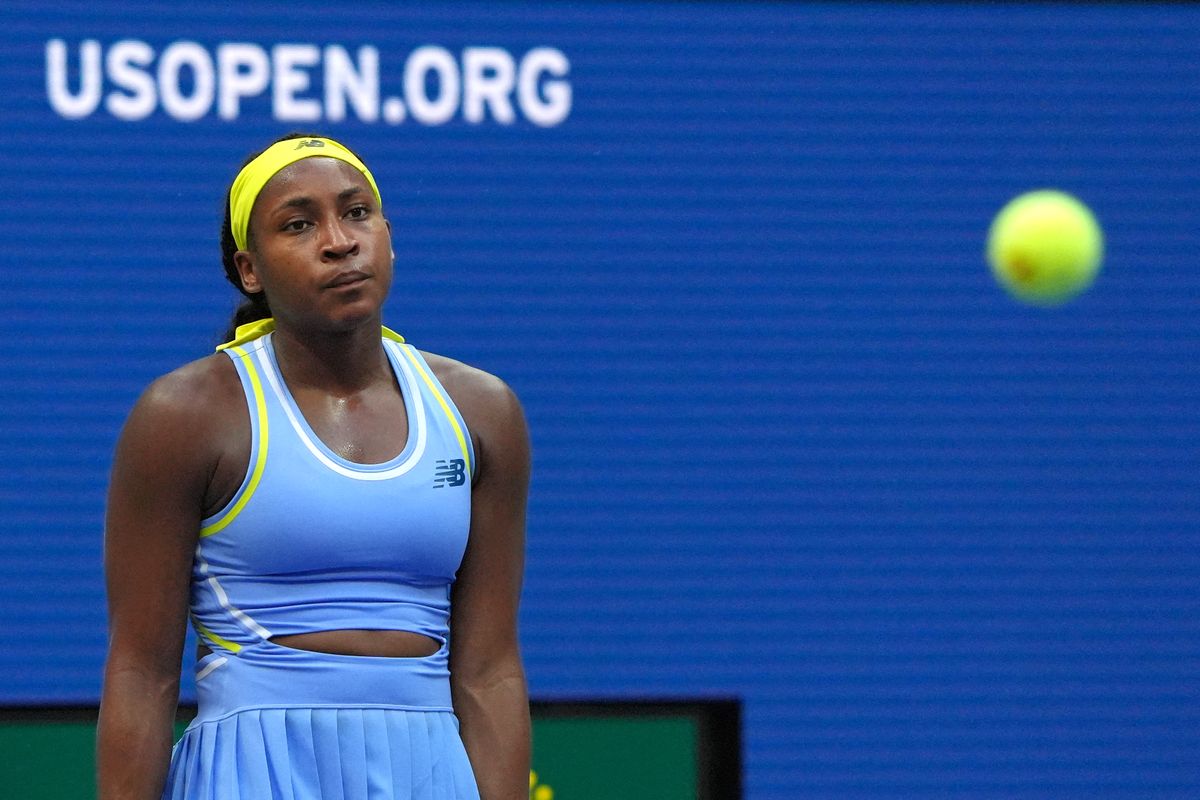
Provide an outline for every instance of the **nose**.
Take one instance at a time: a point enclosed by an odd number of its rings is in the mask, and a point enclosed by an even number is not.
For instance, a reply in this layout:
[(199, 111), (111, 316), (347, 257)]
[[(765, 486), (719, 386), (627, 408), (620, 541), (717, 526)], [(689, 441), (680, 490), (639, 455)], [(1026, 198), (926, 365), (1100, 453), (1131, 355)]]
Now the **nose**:
[(323, 244), (322, 251), (323, 258), (327, 260), (338, 260), (358, 253), (359, 244), (353, 231), (348, 229), (340, 220), (326, 227), (328, 234), (326, 240)]

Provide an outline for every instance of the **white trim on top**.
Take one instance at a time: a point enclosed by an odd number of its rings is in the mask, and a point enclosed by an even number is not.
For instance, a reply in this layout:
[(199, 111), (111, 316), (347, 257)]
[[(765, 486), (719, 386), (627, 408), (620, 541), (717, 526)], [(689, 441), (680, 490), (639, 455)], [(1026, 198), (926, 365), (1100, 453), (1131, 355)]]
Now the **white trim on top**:
[(268, 641), (273, 634), (240, 609), (232, 604), (224, 589), (220, 584), (215, 576), (211, 575), (209, 564), (202, 554), (202, 543), (196, 549), (196, 558), (201, 574), (207, 576), (205, 581), (213, 592), (222, 608), (224, 609), (245, 628), (262, 639)]
[(218, 668), (224, 665), (228, 662), (228, 658), (222, 656), (215, 659), (209, 663), (198, 673), (196, 675), (194, 679), (197, 682), (201, 681)]
[[(281, 378), (267, 354), (266, 347), (259, 347), (256, 356), (279, 403), (300, 440), (314, 457), (325, 466), (336, 473), (357, 480), (373, 481), (390, 479), (407, 473), (420, 461), (426, 447), (427, 431), (424, 403), (416, 377), (406, 359), (399, 357), (388, 360), (399, 365), (404, 376), (406, 397), (411, 399), (416, 419), (409, 421), (410, 427), (415, 428), (416, 442), (411, 454), (401, 463), (387, 470), (371, 471), (371, 465), (362, 465), (363, 469), (350, 468), (331, 459), (322, 447), (312, 440), (301, 421), (297, 416), (281, 383)], [(415, 432), (410, 430), (409, 437)]]

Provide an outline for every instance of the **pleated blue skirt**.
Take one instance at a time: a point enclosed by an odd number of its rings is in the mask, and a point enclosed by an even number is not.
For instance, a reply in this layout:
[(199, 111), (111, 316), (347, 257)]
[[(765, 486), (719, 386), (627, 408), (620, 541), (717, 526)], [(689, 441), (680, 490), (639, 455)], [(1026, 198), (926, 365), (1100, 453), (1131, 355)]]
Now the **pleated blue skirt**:
[(478, 788), (450, 704), (448, 677), (436, 654), (426, 659), (394, 659), (341, 656), (294, 650), (265, 642), (231, 654), (212, 654), (199, 662), (197, 687), (199, 713), (174, 748), (163, 800), (479, 800)]

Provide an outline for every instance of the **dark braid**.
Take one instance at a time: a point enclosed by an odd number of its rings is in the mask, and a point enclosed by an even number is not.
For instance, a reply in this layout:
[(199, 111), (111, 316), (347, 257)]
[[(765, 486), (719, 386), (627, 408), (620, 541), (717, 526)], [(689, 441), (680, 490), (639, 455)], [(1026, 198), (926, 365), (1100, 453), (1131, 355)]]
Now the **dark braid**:
[[(231, 341), (235, 336), (236, 328), (241, 325), (271, 317), (272, 313), (265, 292), (250, 293), (246, 291), (242, 284), (239, 272), (234, 260), (234, 255), (239, 249), (233, 237), (231, 223), (229, 189), (225, 193), (225, 201), (220, 236), (220, 243), (222, 262), (227, 279), (245, 298), (236, 309), (221, 341)], [(321, 137), (322, 134), (299, 132), (291, 132), (276, 139), (272, 144), (291, 139)], [(247, 249), (253, 249), (253, 235), (248, 226), (247, 233)], [(243, 162), (242, 169), (263, 151), (250, 154)]]
[[(233, 237), (230, 220), (229, 199), (227, 193), (225, 203), (225, 212), (221, 228), (220, 241), (222, 260), (227, 280), (245, 297), (235, 311), (227, 329), (221, 341), (231, 341), (235, 336), (236, 328), (241, 325), (271, 317), (272, 313), (264, 292), (248, 293), (243, 286), (233, 256), (239, 249)], [(248, 247), (253, 245), (248, 241)]]

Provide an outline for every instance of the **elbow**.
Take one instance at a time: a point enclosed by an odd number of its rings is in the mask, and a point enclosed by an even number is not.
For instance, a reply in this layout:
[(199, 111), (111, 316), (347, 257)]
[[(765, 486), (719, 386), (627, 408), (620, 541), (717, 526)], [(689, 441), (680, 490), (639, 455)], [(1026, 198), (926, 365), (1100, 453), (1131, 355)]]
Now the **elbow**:
[(459, 660), (451, 665), (451, 687), (457, 703), (459, 699), (471, 702), (485, 703), (498, 695), (527, 697), (527, 687), (523, 665), (517, 648), (513, 647), (505, 652), (486, 659), (471, 659)]
[(117, 659), (110, 659), (105, 668), (102, 694), (102, 698), (127, 697), (141, 698), (145, 703), (174, 705), (178, 700), (180, 684), (180, 674), (178, 670), (164, 670), (155, 665), (148, 665), (137, 663), (127, 663)]
[(474, 694), (488, 694), (498, 691), (510, 691), (515, 687), (520, 687), (521, 691), (525, 691), (526, 682), (523, 667), (519, 659), (513, 659), (473, 669), (460, 669), (451, 671), (451, 684), (456, 692), (468, 692)]
[(517, 640), (513, 638), (500, 641), (492, 641), (487, 647), (451, 646), (450, 670), (452, 683), (464, 685), (482, 686), (519, 679), (524, 682), (524, 671), (522, 658)]

